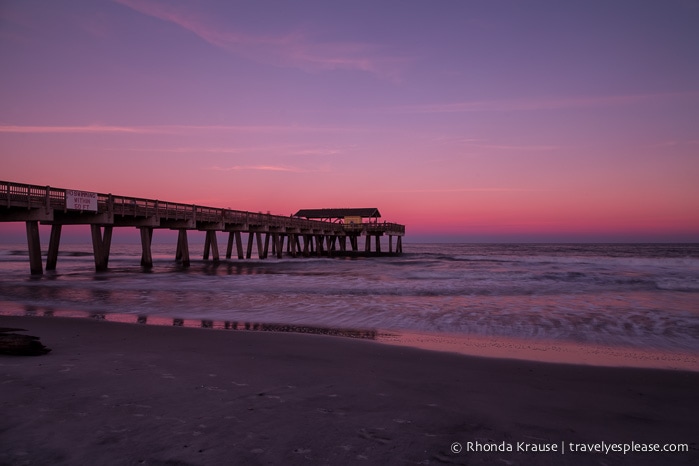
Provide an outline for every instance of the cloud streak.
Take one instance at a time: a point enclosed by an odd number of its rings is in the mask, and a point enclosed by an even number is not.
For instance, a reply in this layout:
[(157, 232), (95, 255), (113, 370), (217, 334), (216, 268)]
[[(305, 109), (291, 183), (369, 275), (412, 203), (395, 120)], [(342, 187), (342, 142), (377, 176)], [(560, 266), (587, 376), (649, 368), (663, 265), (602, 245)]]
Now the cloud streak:
[(286, 35), (268, 36), (245, 33), (223, 29), (216, 26), (211, 19), (203, 17), (190, 10), (186, 11), (174, 7), (170, 5), (152, 1), (114, 0), (114, 1), (139, 13), (171, 23), (192, 33), (211, 45), (247, 59), (281, 67), (292, 67), (310, 71), (333, 70), (356, 70), (370, 73), (383, 78), (397, 79), (401, 65), (407, 62), (406, 58), (387, 56), (381, 53), (381, 48), (372, 44), (357, 42), (316, 42), (301, 33), (291, 33)]
[(573, 97), (565, 98), (519, 99), (480, 101), (473, 101), (405, 106), (394, 107), (389, 110), (400, 113), (444, 113), (518, 111), (541, 110), (554, 110), (570, 108), (586, 108), (629, 105), (641, 102), (674, 98), (694, 98), (699, 97), (699, 91), (687, 91), (689, 92), (667, 93), (639, 94), (610, 96)]
[(299, 157), (311, 157), (315, 158), (324, 157), (331, 157), (344, 153), (339, 149), (321, 149), (313, 148), (305, 149), (292, 145), (261, 145), (259, 146), (221, 147), (194, 146), (172, 147), (130, 147), (126, 148), (116, 147), (112, 147), (102, 148), (102, 150), (109, 151), (150, 152), (180, 154), (236, 154), (257, 153), (264, 152), (284, 157), (288, 156)]
[(280, 172), (303, 173), (308, 171), (299, 168), (283, 166), (267, 165), (237, 165), (235, 166), (223, 167), (215, 166), (210, 168), (211, 170), (218, 171), (265, 171)]
[(148, 127), (139, 127), (98, 125), (76, 126), (33, 126), (11, 125), (0, 125), (0, 133), (10, 133), (33, 134), (49, 133), (56, 134), (82, 134), (119, 133), (144, 134), (162, 132)]
[(189, 133), (216, 132), (274, 133), (299, 132), (340, 132), (355, 131), (351, 128), (310, 126), (280, 125), (263, 125), (259, 126), (237, 125), (155, 125), (133, 126), (101, 125), (82, 125), (66, 126), (58, 125), (54, 126), (24, 125), (0, 125), (0, 133), (40, 134), (44, 133), (59, 134), (91, 134), (106, 133), (129, 134), (166, 134)]
[(443, 194), (468, 193), (491, 193), (514, 192), (537, 192), (548, 191), (543, 189), (521, 188), (490, 187), (492, 188), (456, 188), (422, 189), (392, 190), (373, 191), (379, 193), (390, 193), (413, 194), (428, 194), (432, 193)]

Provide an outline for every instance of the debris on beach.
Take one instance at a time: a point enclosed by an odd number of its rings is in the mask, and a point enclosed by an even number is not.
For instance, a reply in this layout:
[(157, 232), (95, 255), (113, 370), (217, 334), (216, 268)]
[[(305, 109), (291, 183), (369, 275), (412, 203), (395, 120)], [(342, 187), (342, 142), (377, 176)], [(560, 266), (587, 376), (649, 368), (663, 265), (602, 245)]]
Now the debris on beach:
[(34, 356), (43, 355), (48, 353), (52, 350), (45, 346), (39, 341), (39, 337), (28, 335), (24, 335), (8, 332), (26, 331), (25, 329), (0, 327), (0, 354), (24, 356)]

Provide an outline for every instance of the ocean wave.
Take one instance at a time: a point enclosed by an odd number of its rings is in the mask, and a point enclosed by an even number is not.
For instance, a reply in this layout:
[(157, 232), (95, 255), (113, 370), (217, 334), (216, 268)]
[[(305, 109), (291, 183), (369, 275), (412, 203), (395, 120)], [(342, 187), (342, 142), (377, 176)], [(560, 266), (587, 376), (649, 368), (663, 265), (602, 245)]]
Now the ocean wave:
[(0, 249), (0, 300), (18, 305), (83, 310), (90, 312), (135, 313), (188, 318), (292, 324), (466, 333), (599, 342), (623, 342), (638, 345), (697, 346), (699, 339), (699, 311), (695, 293), (699, 292), (699, 261), (696, 247), (676, 248), (669, 253), (667, 247), (610, 247), (606, 254), (604, 246), (433, 245), (401, 257), (349, 260), (322, 258), (223, 260), (217, 264), (192, 257), (191, 267), (184, 269), (175, 263), (172, 248), (154, 248), (155, 266), (146, 274), (140, 267), (140, 245), (116, 247), (107, 273), (95, 273), (90, 245), (68, 248), (59, 257), (58, 269), (39, 277), (29, 276), (26, 252), (18, 247)]

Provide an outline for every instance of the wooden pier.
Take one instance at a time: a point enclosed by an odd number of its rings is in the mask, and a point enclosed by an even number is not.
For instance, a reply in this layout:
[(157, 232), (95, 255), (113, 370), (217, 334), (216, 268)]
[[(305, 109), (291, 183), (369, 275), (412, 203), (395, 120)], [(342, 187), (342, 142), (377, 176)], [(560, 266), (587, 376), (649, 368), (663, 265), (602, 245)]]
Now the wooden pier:
[[(96, 271), (107, 271), (113, 227), (134, 227), (139, 229), (142, 248), (141, 266), (149, 270), (153, 265), (151, 246), (154, 229), (178, 230), (178, 238), (175, 259), (185, 267), (191, 265), (187, 231), (191, 230), (206, 231), (203, 260), (220, 261), (216, 232), (229, 233), (225, 259), (232, 259), (234, 248), (238, 259), (250, 259), (256, 245), (258, 258), (264, 259), (272, 255), (282, 259), (285, 254), (292, 257), (401, 254), (405, 226), (393, 223), (378, 222), (378, 209), (325, 209), (301, 211), (290, 217), (124, 196), (0, 181), (0, 222), (25, 222), (31, 274), (43, 274), (39, 224), (52, 225), (45, 270), (56, 270), (62, 225), (90, 225)], [(340, 217), (314, 218), (303, 213), (341, 211), (351, 222)], [(381, 252), (381, 236), (388, 236), (389, 250)], [(361, 214), (367, 211), (375, 212), (366, 222)], [(360, 250), (358, 239), (365, 235), (364, 251)], [(243, 234), (247, 234), (247, 244), (243, 245)], [(372, 252), (372, 237), (376, 246)]]

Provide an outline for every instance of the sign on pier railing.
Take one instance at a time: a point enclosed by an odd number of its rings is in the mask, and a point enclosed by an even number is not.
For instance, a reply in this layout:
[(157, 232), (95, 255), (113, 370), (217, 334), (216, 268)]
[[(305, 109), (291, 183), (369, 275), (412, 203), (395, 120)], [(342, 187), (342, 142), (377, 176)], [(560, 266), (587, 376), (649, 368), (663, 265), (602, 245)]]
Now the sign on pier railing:
[(66, 190), (66, 208), (73, 210), (91, 211), (96, 212), (98, 211), (98, 198), (97, 193), (73, 190)]

